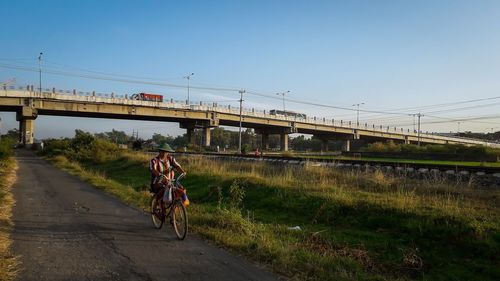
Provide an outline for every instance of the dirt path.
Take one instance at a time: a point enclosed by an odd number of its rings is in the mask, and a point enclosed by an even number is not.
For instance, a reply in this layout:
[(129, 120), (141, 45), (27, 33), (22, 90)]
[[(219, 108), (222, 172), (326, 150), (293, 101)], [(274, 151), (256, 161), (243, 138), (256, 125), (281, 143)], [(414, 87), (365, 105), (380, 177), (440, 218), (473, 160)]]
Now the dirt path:
[(193, 236), (188, 237), (184, 242), (176, 240), (170, 228), (159, 230), (153, 229), (147, 215), (90, 186), (77, 178), (59, 170), (43, 160), (26, 151), (18, 151), (17, 158), (19, 163), (18, 180), (13, 189), (16, 202), (13, 212), (13, 220), (15, 224), (12, 236), (14, 240), (13, 250), (16, 255), (21, 255), (22, 269), (18, 276), (18, 280), (209, 280), (213, 281), (226, 280), (277, 280), (273, 275), (242, 259), (208, 244)]

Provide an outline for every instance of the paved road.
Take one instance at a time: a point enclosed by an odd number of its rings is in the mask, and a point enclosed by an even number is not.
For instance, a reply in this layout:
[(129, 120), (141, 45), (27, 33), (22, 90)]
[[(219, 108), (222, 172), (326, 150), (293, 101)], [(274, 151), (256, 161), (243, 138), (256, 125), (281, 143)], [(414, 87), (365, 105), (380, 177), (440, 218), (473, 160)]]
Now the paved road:
[(13, 234), (14, 243), (13, 248), (15, 254), (21, 255), (22, 267), (18, 280), (209, 280), (213, 281), (226, 280), (277, 280), (273, 275), (242, 259), (208, 244), (191, 235), (184, 241), (176, 240), (170, 228), (159, 230), (153, 229), (147, 215), (88, 185), (77, 178), (57, 169), (29, 152), (19, 151), (17, 157), (19, 163), (18, 180), (13, 189), (16, 202), (13, 212), (14, 227)]

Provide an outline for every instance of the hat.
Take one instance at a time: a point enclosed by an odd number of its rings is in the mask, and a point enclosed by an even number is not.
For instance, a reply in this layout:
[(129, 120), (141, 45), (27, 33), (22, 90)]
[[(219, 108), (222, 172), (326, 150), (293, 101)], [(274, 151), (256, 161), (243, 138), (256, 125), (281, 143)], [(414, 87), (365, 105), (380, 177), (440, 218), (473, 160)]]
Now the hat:
[(166, 143), (162, 145), (158, 148), (159, 151), (174, 152), (175, 152), (171, 147), (169, 144)]

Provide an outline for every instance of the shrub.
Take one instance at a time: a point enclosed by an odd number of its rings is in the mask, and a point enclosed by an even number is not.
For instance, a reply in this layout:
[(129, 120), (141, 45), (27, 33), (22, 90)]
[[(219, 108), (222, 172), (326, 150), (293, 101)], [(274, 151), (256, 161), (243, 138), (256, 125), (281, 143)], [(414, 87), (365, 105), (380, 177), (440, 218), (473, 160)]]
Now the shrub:
[(92, 143), (91, 148), (92, 160), (97, 163), (103, 163), (109, 160), (114, 159), (119, 156), (119, 150), (120, 150), (117, 144), (113, 143), (110, 142), (103, 139), (97, 139)]
[(230, 200), (230, 205), (232, 208), (239, 209), (242, 205), (245, 194), (245, 190), (241, 180), (235, 179), (232, 183), (229, 188)]
[(4, 159), (13, 155), (12, 150), (15, 143), (15, 141), (10, 138), (5, 138), (5, 137), (0, 140), (0, 159)]

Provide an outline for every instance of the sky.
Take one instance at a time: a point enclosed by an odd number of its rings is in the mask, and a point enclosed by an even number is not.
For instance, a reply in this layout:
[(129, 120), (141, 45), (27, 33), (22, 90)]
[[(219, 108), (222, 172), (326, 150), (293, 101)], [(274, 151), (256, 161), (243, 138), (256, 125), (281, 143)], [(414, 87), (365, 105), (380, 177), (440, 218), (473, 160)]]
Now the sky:
[[(290, 100), (295, 100), (354, 109), (353, 104), (362, 102), (360, 109), (393, 112), (401, 115), (360, 113), (360, 122), (412, 128), (414, 119), (409, 114), (423, 113), (422, 130), (444, 132), (466, 130), (485, 132), (500, 130), (500, 1), (493, 0), (373, 1), (282, 1), (276, 0), (258, 1), (91, 1), (52, 1), (2, 0), (0, 59), (0, 82), (15, 78), (18, 85), (38, 84), (38, 73), (12, 69), (4, 66), (38, 66), (37, 56), (42, 51), (42, 69), (85, 73), (89, 71), (142, 78), (181, 85), (188, 83), (183, 77), (192, 72), (191, 85), (243, 89), (276, 97), (274, 93), (290, 91), (285, 108), (314, 116), (356, 121), (356, 112), (301, 104)], [(97, 132), (115, 129), (127, 131), (138, 130), (142, 137), (148, 137), (153, 133), (176, 135), (185, 132), (175, 123), (39, 116), (36, 122), (36, 138), (72, 136), (76, 128)], [(187, 89), (87, 79), (42, 73), (43, 88), (73, 89), (124, 94), (151, 92), (179, 100), (186, 99)], [(237, 106), (238, 93), (191, 89), (191, 101), (212, 101)], [(245, 106), (263, 109), (282, 108), (281, 100), (246, 94)], [(13, 113), (1, 113), (2, 131), (18, 126)], [(482, 101), (449, 105), (448, 103), (490, 98)]]

